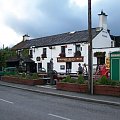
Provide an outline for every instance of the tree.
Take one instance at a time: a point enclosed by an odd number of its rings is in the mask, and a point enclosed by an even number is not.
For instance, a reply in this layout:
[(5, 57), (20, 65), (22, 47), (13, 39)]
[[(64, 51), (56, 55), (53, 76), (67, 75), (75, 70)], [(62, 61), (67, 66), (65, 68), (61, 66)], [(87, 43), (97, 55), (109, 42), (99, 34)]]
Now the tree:
[(12, 50), (10, 50), (12, 49), (7, 47), (4, 49), (0, 49), (0, 67), (6, 67), (6, 60), (8, 60), (8, 58), (15, 56), (16, 56), (16, 52)]

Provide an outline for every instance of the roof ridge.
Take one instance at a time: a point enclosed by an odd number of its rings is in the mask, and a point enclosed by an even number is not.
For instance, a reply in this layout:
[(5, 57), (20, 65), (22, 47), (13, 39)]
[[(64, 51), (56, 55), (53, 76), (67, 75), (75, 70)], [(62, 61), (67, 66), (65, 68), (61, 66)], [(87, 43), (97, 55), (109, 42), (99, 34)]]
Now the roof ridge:
[[(69, 34), (71, 32), (66, 32), (62, 33), (51, 35), (39, 37), (30, 39), (31, 40), (40, 39), (41, 38), (52, 37), (65, 34)], [(78, 32), (84, 32), (89, 30), (87, 29), (83, 29), (85, 30), (81, 30), (75, 31), (75, 33)], [(93, 28), (91, 29), (96, 29), (97, 27)], [(73, 34), (74, 34), (74, 33), (73, 32)]]
[[(12, 48), (17, 49), (30, 48), (31, 46), (40, 47), (49, 46), (60, 45), (67, 44), (76, 43), (81, 42), (79, 43), (83, 42), (87, 42), (88, 40), (88, 30), (80, 30), (82, 31), (77, 31), (71, 34), (70, 33), (70, 32), (63, 33), (49, 36), (42, 37), (31, 39), (17, 44)], [(92, 28), (93, 39), (97, 34), (101, 31), (96, 31), (96, 28)]]

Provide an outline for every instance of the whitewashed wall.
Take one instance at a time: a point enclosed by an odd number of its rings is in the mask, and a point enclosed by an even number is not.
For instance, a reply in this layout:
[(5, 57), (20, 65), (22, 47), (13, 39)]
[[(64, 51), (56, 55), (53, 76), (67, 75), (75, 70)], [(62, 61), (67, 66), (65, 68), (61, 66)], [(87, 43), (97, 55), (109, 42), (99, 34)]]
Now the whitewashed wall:
[(98, 58), (94, 57), (94, 53), (97, 52), (106, 52), (105, 57), (105, 59), (110, 57), (110, 54), (111, 52), (120, 51), (120, 48), (118, 47), (114, 48), (116, 47), (112, 48), (108, 48), (98, 49), (93, 49), (93, 68), (94, 70), (97, 66), (97, 59)]
[[(59, 55), (61, 52), (61, 46), (64, 46), (62, 45), (57, 45), (59, 46), (54, 46), (53, 49), (49, 49), (49, 47), (34, 48), (33, 53), (33, 59), (35, 62), (35, 63), (39, 64), (37, 63), (42, 63), (43, 69), (44, 67), (47, 71), (47, 63), (50, 62), (50, 59), (53, 58), (53, 64), (54, 62), (53, 69), (56, 70), (58, 72), (65, 73), (66, 71), (66, 63), (64, 62), (57, 62), (57, 57), (59, 57)], [(82, 44), (84, 43), (80, 44), (82, 48), (81, 55), (84, 56), (84, 62), (81, 62), (81, 64), (82, 64), (86, 63), (87, 65), (88, 59), (88, 44)], [(75, 44), (65, 44), (66, 48), (66, 57), (73, 57), (75, 52)], [(78, 66), (79, 62), (72, 62), (72, 71), (70, 72), (75, 73), (76, 73), (78, 69)], [(43, 52), (43, 48), (47, 48), (47, 58), (44, 58), (44, 60), (42, 60), (41, 55)], [(65, 65), (65, 69), (63, 70), (60, 69), (60, 65)], [(39, 62), (38, 60), (37, 62), (36, 57), (40, 57), (41, 58)]]
[[(57, 62), (57, 58), (61, 52), (61, 46), (64, 46), (62, 45), (56, 45), (58, 46), (53, 46), (52, 45), (53, 49), (51, 49), (48, 47), (35, 48), (35, 50), (33, 47), (33, 59), (38, 65), (38, 63), (42, 63), (42, 67), (46, 69), (47, 71), (47, 63), (50, 62), (50, 59), (53, 58), (53, 64), (54, 62), (53, 69), (56, 70), (58, 72), (65, 73), (66, 71), (66, 63), (64, 62)], [(94, 52), (106, 52), (106, 56), (108, 56), (109, 52), (111, 51), (111, 52), (119, 50), (119, 48), (108, 48), (106, 47), (111, 47), (111, 39), (108, 32), (104, 30), (102, 30), (93, 40), (93, 60), (93, 65), (97, 64), (97, 59), (98, 58), (94, 57)], [(88, 66), (88, 44), (86, 43), (78, 43), (80, 44), (82, 48), (81, 55), (84, 56), (84, 61), (80, 63), (83, 65), (85, 62)], [(74, 57), (75, 49), (75, 44), (64, 44), (65, 47), (66, 45), (66, 57)], [(72, 62), (72, 71), (70, 72), (75, 73), (78, 69), (78, 63), (80, 62)], [(44, 60), (42, 60), (41, 55), (43, 52), (43, 48), (47, 48), (47, 58), (44, 58)], [(65, 69), (63, 70), (60, 69), (60, 65), (64, 65), (65, 67)], [(39, 62), (38, 60), (37, 62), (36, 57), (40, 57), (41, 58)], [(100, 49), (100, 48), (104, 48), (105, 49)], [(96, 49), (94, 49), (94, 48), (98, 48)]]
[(109, 34), (107, 30), (103, 29), (93, 40), (93, 48), (98, 48), (111, 47), (111, 41), (112, 41)]

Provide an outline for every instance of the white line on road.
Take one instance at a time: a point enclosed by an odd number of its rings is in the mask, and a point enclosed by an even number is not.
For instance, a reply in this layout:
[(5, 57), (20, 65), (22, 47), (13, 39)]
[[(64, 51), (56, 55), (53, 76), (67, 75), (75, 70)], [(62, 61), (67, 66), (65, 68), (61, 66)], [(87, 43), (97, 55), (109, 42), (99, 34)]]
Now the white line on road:
[(11, 104), (15, 104), (13, 102), (2, 99), (0, 99), (0, 101), (3, 101)]
[(73, 120), (71, 119), (60, 116), (53, 114), (48, 114), (48, 115), (59, 118), (66, 120)]

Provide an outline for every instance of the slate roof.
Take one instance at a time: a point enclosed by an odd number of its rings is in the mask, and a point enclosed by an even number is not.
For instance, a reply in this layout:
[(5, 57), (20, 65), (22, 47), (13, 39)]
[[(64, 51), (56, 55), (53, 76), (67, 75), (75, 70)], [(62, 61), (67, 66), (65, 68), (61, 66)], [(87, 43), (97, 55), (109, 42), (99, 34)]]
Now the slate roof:
[[(71, 33), (69, 32), (61, 34), (49, 36), (38, 38), (33, 39), (29, 40), (23, 41), (14, 46), (12, 49), (17, 50), (17, 49), (21, 49), (30, 48), (32, 46), (39, 47), (52, 46), (59, 45), (68, 44), (75, 43), (88, 42), (88, 30), (85, 30), (81, 31), (77, 31), (72, 33), (71, 31)], [(96, 31), (96, 28), (92, 28), (92, 35), (93, 39), (96, 35), (98, 35), (100, 31)]]
[(11, 57), (6, 60), (6, 62), (20, 62), (18, 61), (22, 60), (26, 63), (30, 63), (35, 62), (28, 57), (21, 57), (21, 58), (16, 56), (15, 57)]
[(28, 57), (24, 57), (26, 58), (23, 58), (23, 61), (26, 63), (34, 63), (34, 61)]

